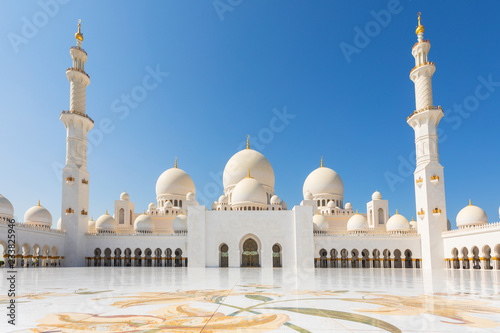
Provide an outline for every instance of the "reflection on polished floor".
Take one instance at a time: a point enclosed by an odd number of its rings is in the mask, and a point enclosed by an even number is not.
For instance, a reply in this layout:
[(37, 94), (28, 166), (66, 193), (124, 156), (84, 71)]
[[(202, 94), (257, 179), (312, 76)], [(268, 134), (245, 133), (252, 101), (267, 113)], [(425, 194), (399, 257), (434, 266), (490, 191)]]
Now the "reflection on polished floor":
[[(55, 268), (19, 269), (17, 275), (17, 326), (8, 325), (4, 314), (0, 323), (0, 332), (86, 332), (95, 331), (118, 332), (382, 332), (413, 332), (500, 331), (500, 271), (447, 270), (429, 274), (422, 270), (340, 269), (299, 270), (248, 268), (212, 268), (110, 267), (85, 268)], [(9, 300), (5, 294), (0, 296), (3, 310)], [(7, 290), (7, 280), (1, 279), (0, 286), (2, 290)]]

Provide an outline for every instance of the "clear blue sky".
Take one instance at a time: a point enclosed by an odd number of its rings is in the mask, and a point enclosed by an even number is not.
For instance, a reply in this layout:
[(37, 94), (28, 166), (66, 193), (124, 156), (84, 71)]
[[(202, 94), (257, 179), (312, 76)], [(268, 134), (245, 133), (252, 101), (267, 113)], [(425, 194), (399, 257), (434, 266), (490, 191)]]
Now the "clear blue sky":
[[(498, 125), (500, 121), (500, 85), (479, 88), (481, 100), (475, 97), (482, 78), (500, 83), (498, 1), (456, 1), (452, 2), (392, 1), (266, 1), (262, 0), (178, 1), (62, 1), (41, 0), (52, 5), (45, 8), (36, 1), (0, 1), (0, 43), (1, 141), (0, 192), (12, 202), (18, 219), (39, 199), (52, 213), (55, 225), (61, 210), (61, 174), (58, 168), (65, 160), (65, 129), (59, 118), (61, 111), (69, 109), (69, 84), (64, 71), (72, 65), (68, 49), (74, 44), (78, 18), (82, 18), (83, 46), (89, 55), (86, 68), (92, 79), (87, 91), (87, 112), (95, 121), (94, 137), (88, 157), (90, 177), (90, 215), (97, 217), (112, 207), (122, 191), (127, 189), (139, 212), (155, 199), (155, 186), (158, 176), (179, 158), (179, 166), (191, 175), (197, 188), (197, 198), (203, 203), (211, 202), (222, 193), (221, 176), (226, 162), (240, 148), (248, 133), (273, 166), (276, 177), (275, 192), (292, 207), (302, 201), (302, 186), (307, 175), (319, 166), (322, 154), (326, 165), (337, 171), (345, 183), (345, 200), (364, 213), (373, 191), (377, 188), (389, 202), (391, 215), (397, 210), (409, 218), (415, 214), (413, 171), (414, 132), (405, 122), (414, 109), (414, 87), (408, 76), (415, 63), (410, 49), (415, 42), (416, 13), (421, 11), (426, 38), (431, 40), (430, 60), (438, 66), (433, 79), (434, 105), (441, 105), (448, 115), (441, 123), (440, 157), (445, 170), (448, 216), (454, 225), (456, 214), (469, 200), (486, 210), (490, 221), (497, 221), (500, 202), (500, 145)], [(124, 116), (122, 95), (139, 92), (149, 68), (170, 73)], [(284, 110), (295, 117), (284, 126), (273, 117)], [(347, 59), (340, 46), (348, 44), (358, 49)], [(389, 8), (390, 17), (379, 14), (383, 22), (377, 24), (373, 14)], [(355, 40), (358, 30), (369, 32), (368, 40)], [(101, 124), (103, 120), (111, 123), (112, 130)]]

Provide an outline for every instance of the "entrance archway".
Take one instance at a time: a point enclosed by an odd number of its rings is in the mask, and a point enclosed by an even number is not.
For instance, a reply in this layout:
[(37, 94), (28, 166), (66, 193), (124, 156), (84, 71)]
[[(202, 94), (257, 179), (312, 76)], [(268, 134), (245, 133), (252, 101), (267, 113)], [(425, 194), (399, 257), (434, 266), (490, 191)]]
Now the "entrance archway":
[(259, 267), (259, 258), (258, 245), (256, 241), (252, 238), (249, 238), (244, 241), (242, 248), (243, 248), (242, 255), (242, 262), (241, 267)]
[(220, 267), (228, 267), (228, 247), (226, 244), (222, 244), (220, 247)]
[(272, 248), (273, 256), (273, 267), (282, 267), (281, 262), (281, 246), (277, 244), (274, 244)]

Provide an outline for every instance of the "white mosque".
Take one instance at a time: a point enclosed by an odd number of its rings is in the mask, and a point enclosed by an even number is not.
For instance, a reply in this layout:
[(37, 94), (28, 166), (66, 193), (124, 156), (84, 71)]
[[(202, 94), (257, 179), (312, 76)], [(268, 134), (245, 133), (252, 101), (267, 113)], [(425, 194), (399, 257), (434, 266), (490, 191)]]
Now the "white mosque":
[[(66, 150), (66, 164), (63, 170), (61, 217), (54, 230), (52, 214), (39, 203), (26, 211), (23, 222), (10, 223), (15, 211), (8, 199), (0, 195), (0, 243), (3, 247), (4, 267), (10, 262), (14, 267), (65, 266), (257, 267), (338, 268), (351, 267), (389, 269), (399, 268), (500, 269), (500, 222), (488, 223), (488, 218), (482, 209), (471, 204), (462, 209), (456, 217), (457, 230), (451, 230), (447, 217), (443, 168), (439, 162), (437, 126), (444, 113), (440, 107), (434, 107), (431, 80), (436, 67), (428, 58), (431, 43), (423, 38), (424, 29), (419, 19), (416, 32), (418, 39), (412, 50), (416, 65), (410, 72), (410, 79), (415, 83), (416, 109), (406, 120), (414, 130), (417, 155), (414, 177), (417, 219), (411, 221), (397, 213), (390, 217), (388, 201), (376, 190), (366, 205), (366, 213), (361, 213), (344, 199), (344, 185), (340, 176), (323, 163), (306, 178), (303, 187), (303, 202), (290, 208), (275, 192), (275, 174), (268, 159), (249, 145), (230, 158), (225, 167), (223, 175), (224, 192), (211, 207), (200, 206), (196, 200), (196, 187), (188, 173), (176, 165), (160, 174), (156, 184), (156, 199), (146, 207), (137, 210), (128, 193), (124, 192), (114, 203), (113, 216), (107, 212), (96, 220), (88, 219), (90, 175), (87, 169), (87, 135), (95, 123), (86, 113), (86, 88), (91, 81), (85, 69), (88, 54), (82, 47), (83, 36), (79, 27), (75, 36), (77, 45), (70, 48), (72, 65), (66, 72), (70, 85), (70, 108), (59, 116), (67, 129)], [(11, 240), (12, 227), (15, 232), (15, 244)]]

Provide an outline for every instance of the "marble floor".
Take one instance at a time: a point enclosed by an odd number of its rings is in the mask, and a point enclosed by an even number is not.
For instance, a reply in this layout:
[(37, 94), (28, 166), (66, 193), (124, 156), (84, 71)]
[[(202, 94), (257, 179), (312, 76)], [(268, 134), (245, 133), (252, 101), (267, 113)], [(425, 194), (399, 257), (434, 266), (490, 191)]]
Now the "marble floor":
[(243, 268), (208, 269), (152, 267), (91, 267), (87, 268), (30, 268), (18, 269), (16, 279), (16, 326), (9, 325), (6, 308), (9, 303), (7, 273), (2, 268), (1, 291), (0, 332), (186, 332), (452, 332), (462, 331), (485, 332), (500, 332), (500, 271), (465, 270), (445, 270), (431, 274), (415, 269), (326, 269), (302, 270)]

